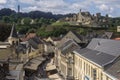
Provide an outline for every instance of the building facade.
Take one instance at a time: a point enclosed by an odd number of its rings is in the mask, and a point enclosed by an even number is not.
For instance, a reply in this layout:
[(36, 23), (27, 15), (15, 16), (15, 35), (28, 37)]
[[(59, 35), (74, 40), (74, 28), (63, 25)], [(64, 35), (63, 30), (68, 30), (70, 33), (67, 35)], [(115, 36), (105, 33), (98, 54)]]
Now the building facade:
[(112, 40), (106, 39), (93, 39), (86, 48), (82, 49), (79, 49), (72, 52), (76, 55), (74, 55), (74, 79), (77, 80), (119, 80), (120, 78), (120, 73), (118, 72), (120, 69), (120, 63), (119, 65), (120, 60), (119, 55), (120, 55), (119, 50), (120, 45), (119, 41)]
[(62, 74), (65, 79), (66, 80), (120, 80), (120, 61), (120, 52), (119, 54), (120, 48), (120, 41), (114, 40), (106, 39), (94, 38), (96, 39), (92, 39), (90, 43), (89, 43), (87, 47), (81, 49), (81, 48), (70, 46), (71, 44), (71, 42), (67, 41), (59, 48), (58, 49), (55, 58), (55, 64), (56, 64), (58, 68), (58, 72), (59, 70), (60, 74)]

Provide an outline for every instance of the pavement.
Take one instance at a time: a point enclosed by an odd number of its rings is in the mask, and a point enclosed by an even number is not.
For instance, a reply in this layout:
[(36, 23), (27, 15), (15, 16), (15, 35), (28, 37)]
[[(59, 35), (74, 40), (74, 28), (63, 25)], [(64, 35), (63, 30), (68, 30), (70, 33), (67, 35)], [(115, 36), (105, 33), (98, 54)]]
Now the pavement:
[(46, 66), (46, 70), (48, 73), (48, 78), (50, 78), (50, 80), (63, 80), (58, 73), (56, 67), (53, 62), (53, 59), (51, 59), (51, 60)]

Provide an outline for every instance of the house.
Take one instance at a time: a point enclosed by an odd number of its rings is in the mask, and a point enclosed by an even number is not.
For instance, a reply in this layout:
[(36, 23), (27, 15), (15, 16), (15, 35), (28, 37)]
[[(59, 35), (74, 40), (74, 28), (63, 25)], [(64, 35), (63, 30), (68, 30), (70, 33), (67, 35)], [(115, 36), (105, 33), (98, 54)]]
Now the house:
[(23, 69), (23, 64), (21, 63), (17, 64), (9, 64), (9, 75), (6, 76), (6, 79), (9, 80), (24, 80), (24, 78), (25, 74), (23, 73), (25, 73)]
[(61, 44), (68, 39), (72, 39), (78, 44), (82, 47), (84, 47), (87, 43), (87, 42), (84, 36), (77, 33), (78, 32), (73, 31), (69, 31), (61, 40), (62, 41), (58, 44), (60, 45)]
[[(26, 62), (26, 54), (27, 50), (26, 47), (19, 42), (19, 37), (18, 39), (17, 33), (15, 27), (15, 25), (13, 25), (11, 29), (10, 35), (6, 41), (7, 42), (1, 42), (0, 45), (0, 65), (1, 67), (0, 72), (1, 70), (0, 75), (3, 76), (3, 79), (1, 77), (0, 79), (5, 80), (6, 79), (23, 80), (24, 76), (24, 71), (22, 69), (23, 62)], [(13, 68), (11, 70), (11, 67), (15, 67)]]
[(88, 45), (86, 48), (80, 49), (74, 51), (72, 52), (76, 55), (74, 55), (74, 76), (75, 80), (77, 79), (78, 80), (120, 80), (120, 71), (119, 73), (120, 67), (119, 68), (120, 64), (120, 41), (115, 40), (105, 39), (94, 38)]
[(112, 39), (114, 37), (114, 33), (112, 32), (103, 31), (99, 32), (91, 31), (87, 33), (86, 36), (85, 36), (87, 41), (90, 42), (93, 38), (97, 38), (108, 39)]
[[(58, 49), (59, 50), (55, 53), (55, 57), (54, 60), (55, 64), (57, 67), (57, 68), (61, 75), (64, 75), (62, 76), (66, 79), (69, 75), (73, 80), (73, 69), (74, 69), (72, 61), (74, 58), (73, 59), (73, 54), (70, 53), (76, 49), (79, 49), (80, 47), (74, 40), (70, 39), (69, 39), (63, 43)], [(68, 69), (71, 69), (71, 71), (69, 72), (68, 73)], [(71, 66), (72, 67), (69, 66), (70, 64)], [(70, 72), (72, 74), (69, 74)]]
[(29, 57), (29, 59), (37, 56), (43, 54), (44, 50), (44, 44), (42, 40), (42, 39), (39, 38), (36, 34), (37, 33), (29, 33), (27, 34), (26, 35), (26, 36), (22, 38), (21, 37), (21, 42), (20, 43), (25, 45), (27, 49), (28, 59)]
[[(39, 67), (41, 64), (42, 66), (45, 61), (47, 59), (41, 56), (38, 56), (34, 58), (29, 60), (24, 66), (25, 75), (28, 77), (32, 76), (34, 74), (32, 73), (44, 74), (42, 72), (44, 71), (40, 71), (41, 67), (39, 70)], [(36, 75), (36, 77), (38, 76), (41, 77), (39, 75)]]
[(8, 61), (10, 56), (13, 56), (12, 48), (1, 48), (0, 51), (0, 79), (4, 80), (6, 77), (8, 73), (9, 75), (9, 65)]
[(0, 79), (4, 80), (5, 79), (21, 80), (23, 80), (24, 76), (24, 72), (22, 68), (23, 66), (23, 62), (22, 61), (24, 60), (22, 60), (16, 56), (18, 55), (13, 51), (15, 51), (13, 47), (7, 47), (9, 48), (4, 48), (0, 49), (0, 67), (1, 65), (0, 72), (1, 70), (0, 75), (1, 75)]
[(49, 42), (50, 42), (55, 46), (57, 46), (61, 40), (63, 38), (59, 37), (47, 37), (49, 38), (44, 41)]
[(36, 36), (36, 37), (31, 38), (27, 41), (29, 48), (28, 47), (29, 51), (28, 53), (30, 54), (28, 54), (29, 58), (31, 58), (35, 57), (39, 55), (42, 55), (44, 51), (44, 44), (42, 40), (40, 39), (38, 39), (40, 38)]
[(44, 49), (45, 53), (53, 53), (54, 51), (54, 45), (50, 42), (44, 42)]

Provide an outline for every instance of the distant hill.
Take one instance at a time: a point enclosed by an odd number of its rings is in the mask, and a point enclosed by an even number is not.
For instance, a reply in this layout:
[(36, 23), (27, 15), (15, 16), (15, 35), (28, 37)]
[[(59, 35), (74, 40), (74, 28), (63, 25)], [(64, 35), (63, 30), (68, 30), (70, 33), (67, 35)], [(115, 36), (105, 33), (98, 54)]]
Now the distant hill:
[(42, 17), (45, 18), (58, 20), (58, 19), (69, 16), (69, 17), (73, 15), (71, 14), (64, 14), (66, 15), (58, 14), (53, 14), (50, 12), (36, 11), (32, 11), (27, 13), (23, 13), (23, 12), (18, 13), (15, 11), (8, 8), (4, 8), (0, 10), (0, 18), (1, 20), (3, 16), (8, 16), (20, 14), (18, 15), (23, 18), (25, 17), (29, 17), (33, 19), (40, 18)]

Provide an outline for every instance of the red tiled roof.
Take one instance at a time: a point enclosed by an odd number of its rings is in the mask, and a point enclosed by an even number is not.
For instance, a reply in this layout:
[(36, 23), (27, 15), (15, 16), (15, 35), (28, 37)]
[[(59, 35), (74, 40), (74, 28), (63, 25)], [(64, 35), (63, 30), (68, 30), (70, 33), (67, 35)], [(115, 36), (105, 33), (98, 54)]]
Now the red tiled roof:
[(120, 38), (116, 38), (113, 40), (120, 40)]
[(36, 33), (31, 33), (27, 34), (24, 38), (21, 38), (22, 41), (26, 41), (36, 36)]

